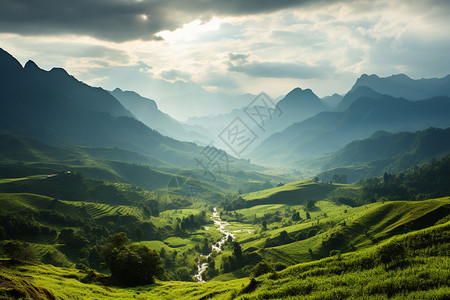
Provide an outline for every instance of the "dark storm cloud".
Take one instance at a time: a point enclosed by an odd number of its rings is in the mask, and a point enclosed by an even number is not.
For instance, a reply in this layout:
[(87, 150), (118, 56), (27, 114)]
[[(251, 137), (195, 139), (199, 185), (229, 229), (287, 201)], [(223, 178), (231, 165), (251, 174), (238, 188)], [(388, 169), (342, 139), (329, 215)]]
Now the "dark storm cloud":
[(247, 1), (235, 0), (226, 1), (220, 0), (175, 0), (171, 1), (139, 0), (41, 0), (0, 0), (0, 32), (15, 33), (26, 35), (59, 34), (78, 34), (92, 36), (100, 39), (116, 41), (161, 39), (154, 34), (165, 29), (172, 30), (196, 19), (207, 20), (214, 16), (234, 16), (254, 14), (276, 11), (296, 6), (314, 5), (338, 2), (330, 0), (280, 0), (276, 1), (270, 0)]

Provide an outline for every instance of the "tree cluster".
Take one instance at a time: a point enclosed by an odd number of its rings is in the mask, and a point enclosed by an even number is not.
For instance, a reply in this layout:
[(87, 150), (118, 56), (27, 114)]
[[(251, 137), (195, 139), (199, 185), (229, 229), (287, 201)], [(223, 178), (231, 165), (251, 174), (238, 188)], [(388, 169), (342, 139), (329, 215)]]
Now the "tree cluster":
[(162, 260), (157, 252), (144, 245), (138, 244), (131, 244), (126, 234), (122, 232), (110, 236), (107, 243), (101, 246), (101, 255), (104, 259), (111, 273), (111, 277), (119, 284), (127, 286), (131, 286), (144, 285), (154, 283), (156, 277), (164, 274), (164, 269)]

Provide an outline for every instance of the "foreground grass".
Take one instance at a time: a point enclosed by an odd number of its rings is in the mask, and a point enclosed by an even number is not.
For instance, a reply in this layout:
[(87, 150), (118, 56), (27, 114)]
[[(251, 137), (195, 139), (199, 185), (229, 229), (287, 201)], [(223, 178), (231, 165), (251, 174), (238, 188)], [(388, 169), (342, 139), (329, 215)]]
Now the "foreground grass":
[[(4, 261), (0, 270), (0, 297), (12, 299), (16, 298), (49, 299), (53, 298), (62, 299), (235, 299), (364, 299), (448, 299), (450, 295), (450, 258), (448, 254), (450, 250), (450, 221), (446, 223), (392, 238), (377, 246), (346, 254), (323, 259), (315, 262), (304, 263), (290, 267), (280, 272), (261, 276), (252, 281), (248, 278), (226, 281), (228, 282), (213, 281), (205, 283), (171, 282), (159, 281), (152, 285), (131, 288), (107, 287), (95, 284), (87, 284), (80, 281), (85, 275), (83, 272), (73, 269), (54, 267), (49, 265), (33, 264), (7, 265)], [(380, 261), (380, 253), (393, 244), (401, 244), (406, 250), (404, 256), (400, 257), (393, 253), (394, 260), (386, 262)]]

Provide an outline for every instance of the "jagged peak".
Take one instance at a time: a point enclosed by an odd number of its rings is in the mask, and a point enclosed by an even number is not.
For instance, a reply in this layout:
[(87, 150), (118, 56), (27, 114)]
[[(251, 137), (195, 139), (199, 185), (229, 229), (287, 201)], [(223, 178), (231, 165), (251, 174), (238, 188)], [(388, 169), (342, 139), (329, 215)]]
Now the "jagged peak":
[(312, 95), (317, 97), (312, 90), (308, 88), (306, 89), (302, 89), (299, 87), (297, 87), (295, 88), (289, 92), (286, 96), (286, 97), (290, 96), (289, 97), (297, 95)]
[(61, 74), (69, 76), (69, 75), (65, 69), (63, 68), (55, 67), (53, 68), (52, 68), (50, 72), (58, 74)]
[(357, 81), (361, 80), (374, 79), (380, 79), (380, 77), (378, 75), (374, 74), (369, 75), (365, 73), (363, 74), (359, 77)]
[(41, 70), (35, 62), (31, 60), (28, 60), (24, 67), (25, 70)]
[(407, 79), (411, 79), (410, 77), (405, 74), (402, 73), (398, 74), (394, 74), (388, 77), (395, 78)]

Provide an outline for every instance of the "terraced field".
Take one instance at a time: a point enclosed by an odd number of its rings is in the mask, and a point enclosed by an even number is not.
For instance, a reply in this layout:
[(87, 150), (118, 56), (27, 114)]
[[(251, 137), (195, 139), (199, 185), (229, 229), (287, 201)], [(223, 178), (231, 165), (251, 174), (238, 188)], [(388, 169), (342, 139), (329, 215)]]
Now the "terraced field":
[(144, 217), (142, 209), (133, 206), (115, 205), (111, 205), (98, 203), (82, 202), (74, 202), (64, 201), (64, 202), (75, 206), (84, 207), (89, 215), (94, 219), (98, 219), (107, 216), (114, 216), (112, 215), (120, 216), (124, 216), (128, 215), (130, 216), (134, 216), (140, 220), (144, 220)]

